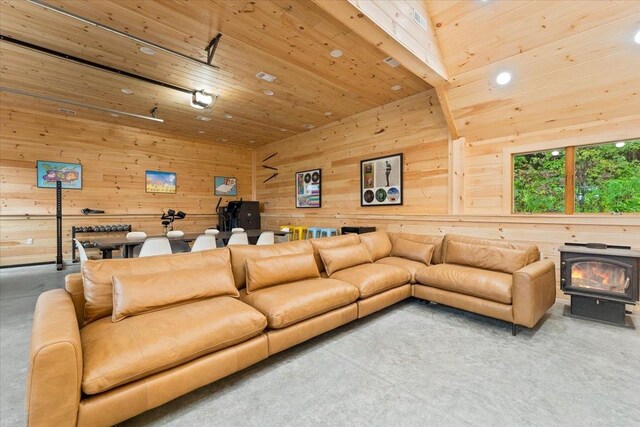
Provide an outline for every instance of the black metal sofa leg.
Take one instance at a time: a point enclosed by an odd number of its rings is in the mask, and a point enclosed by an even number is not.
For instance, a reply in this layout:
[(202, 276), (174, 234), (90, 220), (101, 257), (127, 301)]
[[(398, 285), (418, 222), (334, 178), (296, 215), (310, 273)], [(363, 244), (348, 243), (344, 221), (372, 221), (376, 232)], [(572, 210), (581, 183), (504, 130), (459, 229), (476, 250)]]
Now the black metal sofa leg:
[(512, 323), (512, 336), (516, 336), (517, 332), (517, 325), (514, 323)]

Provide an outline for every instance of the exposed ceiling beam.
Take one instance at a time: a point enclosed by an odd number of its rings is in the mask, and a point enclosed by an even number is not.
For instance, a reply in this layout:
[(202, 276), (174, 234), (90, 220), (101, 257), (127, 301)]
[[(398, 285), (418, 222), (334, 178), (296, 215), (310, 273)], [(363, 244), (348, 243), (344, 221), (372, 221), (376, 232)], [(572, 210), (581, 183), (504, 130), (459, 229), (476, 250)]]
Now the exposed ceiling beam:
[(433, 31), (432, 31), (430, 18), (425, 7), (418, 11), (424, 21), (423, 26), (414, 21), (411, 15), (415, 12), (414, 3), (406, 1), (394, 2), (383, 0), (370, 0), (366, 1), (352, 0), (312, 0), (316, 5), (387, 54), (395, 59), (407, 69), (434, 87), (438, 87), (448, 82), (448, 75), (442, 61), (442, 56)]
[(460, 136), (453, 116), (450, 108), (448, 99), (445, 88), (444, 86), (439, 86), (435, 88), (436, 92), (447, 126), (450, 135), (452, 139), (456, 139), (460, 138)]

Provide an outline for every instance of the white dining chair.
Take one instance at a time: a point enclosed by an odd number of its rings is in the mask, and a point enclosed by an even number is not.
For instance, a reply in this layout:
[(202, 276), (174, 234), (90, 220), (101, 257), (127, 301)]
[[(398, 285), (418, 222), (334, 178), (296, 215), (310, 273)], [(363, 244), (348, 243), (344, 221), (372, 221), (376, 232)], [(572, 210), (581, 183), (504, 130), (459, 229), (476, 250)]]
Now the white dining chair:
[(249, 245), (247, 233), (245, 232), (236, 232), (231, 234), (231, 236), (228, 241), (227, 246), (240, 245)]
[(172, 230), (167, 232), (166, 236), (170, 238), (173, 237), (180, 237), (184, 236), (184, 232), (179, 230)]
[(240, 227), (236, 228), (232, 228), (231, 232), (234, 233), (241, 232), (245, 232), (244, 228), (239, 228)]
[(196, 239), (192, 247), (191, 248), (191, 252), (196, 252), (213, 249), (217, 248), (216, 244), (216, 240), (215, 236), (209, 235), (199, 235)]
[(135, 231), (137, 232), (128, 232), (126, 235), (126, 239), (131, 240), (138, 240), (145, 239), (147, 236), (148, 235), (144, 232), (140, 231)]
[(275, 244), (275, 236), (273, 231), (266, 231), (262, 233), (261, 233), (257, 241), (256, 245), (271, 245)]
[(156, 237), (145, 240), (138, 256), (140, 257), (144, 257), (160, 255), (167, 255), (172, 254), (171, 246), (169, 240), (165, 237)]
[(86, 253), (85, 249), (81, 243), (81, 242), (74, 238), (75, 245), (79, 255), (81, 265), (81, 269), (82, 267), (87, 260), (88, 262), (88, 257)]
[(217, 229), (212, 228), (210, 229), (205, 230), (205, 235), (211, 236), (215, 236), (215, 235), (219, 234), (219, 230)]

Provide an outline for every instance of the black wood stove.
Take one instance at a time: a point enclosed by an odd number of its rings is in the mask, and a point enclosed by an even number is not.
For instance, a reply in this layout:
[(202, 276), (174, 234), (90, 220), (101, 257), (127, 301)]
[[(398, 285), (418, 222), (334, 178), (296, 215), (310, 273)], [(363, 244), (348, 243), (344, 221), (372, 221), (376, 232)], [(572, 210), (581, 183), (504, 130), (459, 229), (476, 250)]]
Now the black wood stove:
[(632, 249), (626, 246), (610, 246), (603, 244), (586, 244), (566, 243), (560, 248), (561, 256), (561, 270), (560, 274), (561, 288), (564, 293), (571, 295), (571, 306), (565, 309), (565, 314), (570, 316), (589, 319), (612, 324), (633, 327), (631, 319), (626, 315), (625, 304), (635, 305), (639, 297), (639, 279), (640, 251)]

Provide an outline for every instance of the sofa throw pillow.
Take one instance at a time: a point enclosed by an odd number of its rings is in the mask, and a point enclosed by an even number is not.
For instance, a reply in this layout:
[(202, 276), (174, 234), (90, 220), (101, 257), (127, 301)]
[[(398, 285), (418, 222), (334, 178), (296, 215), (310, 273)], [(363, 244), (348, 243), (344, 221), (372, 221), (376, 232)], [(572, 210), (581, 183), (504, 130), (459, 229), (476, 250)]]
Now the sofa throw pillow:
[(228, 247), (192, 253), (184, 253), (160, 256), (138, 258), (93, 260), (86, 261), (82, 267), (82, 277), (85, 302), (84, 310), (85, 318), (84, 324), (87, 325), (101, 318), (113, 316), (113, 289), (112, 280), (114, 276), (119, 276), (139, 274), (159, 274), (175, 270), (195, 269), (207, 267), (214, 268), (221, 265), (228, 265), (230, 261), (230, 253)]
[(388, 257), (392, 250), (392, 244), (386, 232), (382, 231), (375, 231), (377, 232), (364, 233), (360, 235), (359, 234), (361, 243), (365, 245), (369, 251), (374, 262), (382, 258)]
[(354, 245), (325, 249), (320, 249), (319, 252), (326, 271), (329, 276), (338, 271), (366, 263), (372, 263), (372, 259), (367, 247), (363, 244)]
[(314, 257), (312, 253), (295, 254), (252, 259), (246, 259), (246, 289), (247, 295), (257, 290), (281, 284), (294, 282), (307, 279), (319, 278), (320, 276)]
[(445, 258), (445, 263), (449, 263), (469, 266), (512, 274), (516, 271), (525, 266), (527, 261), (527, 252), (523, 250), (504, 248), (451, 241), (447, 243)]
[(436, 245), (427, 243), (421, 243), (401, 238), (396, 238), (391, 252), (391, 256), (399, 257), (421, 262), (427, 265), (430, 265), (433, 254)]
[(116, 322), (128, 317), (204, 299), (222, 296), (238, 297), (240, 292), (236, 289), (230, 264), (218, 265), (220, 266), (184, 269), (168, 271), (167, 272), (113, 276), (113, 306), (112, 321)]

